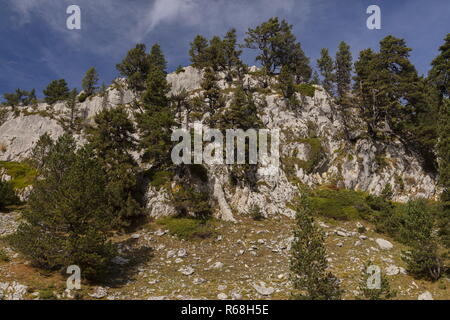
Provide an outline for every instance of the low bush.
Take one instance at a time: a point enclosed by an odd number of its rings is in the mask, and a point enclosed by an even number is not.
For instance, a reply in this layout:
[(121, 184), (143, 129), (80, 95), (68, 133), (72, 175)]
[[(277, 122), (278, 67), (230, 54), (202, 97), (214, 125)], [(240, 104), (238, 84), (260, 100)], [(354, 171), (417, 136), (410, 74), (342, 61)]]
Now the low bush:
[(6, 253), (1, 249), (0, 250), (0, 262), (9, 262), (10, 260), (10, 259)]
[(168, 218), (163, 218), (157, 221), (157, 223), (167, 228), (170, 234), (176, 236), (181, 239), (190, 240), (190, 239), (199, 238), (204, 239), (212, 236), (216, 233), (215, 231), (214, 222), (211, 220), (197, 219), (189, 218), (167, 217)]
[(15, 193), (12, 183), (0, 180), (0, 210), (2, 210), (9, 206), (14, 205), (16, 205), (20, 203), (19, 199)]
[(7, 174), (12, 177), (11, 182), (12, 186), (16, 189), (22, 189), (32, 184), (37, 175), (36, 170), (26, 163), (12, 162), (0, 161), (0, 169), (3, 168), (5, 169)]

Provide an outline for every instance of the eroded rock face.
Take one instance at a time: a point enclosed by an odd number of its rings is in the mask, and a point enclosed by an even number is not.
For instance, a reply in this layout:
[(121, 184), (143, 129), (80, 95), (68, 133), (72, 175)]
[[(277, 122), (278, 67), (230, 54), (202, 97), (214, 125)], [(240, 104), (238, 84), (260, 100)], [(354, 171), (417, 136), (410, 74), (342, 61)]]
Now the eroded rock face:
[(52, 138), (57, 138), (63, 133), (63, 129), (55, 120), (37, 115), (22, 115), (24, 114), (12, 118), (0, 126), (0, 144), (4, 147), (0, 151), (0, 160), (5, 161), (18, 161), (27, 157), (38, 140), (41, 135), (47, 132)]
[[(400, 142), (394, 140), (388, 143), (376, 143), (363, 137), (363, 124), (354, 123), (350, 133), (353, 143), (347, 140), (344, 133), (347, 125), (343, 120), (335, 105), (323, 89), (316, 85), (313, 97), (298, 94), (299, 106), (294, 109), (287, 106), (283, 98), (279, 94), (255, 92), (254, 97), (260, 106), (259, 115), (266, 129), (280, 129), (280, 167), (276, 169), (276, 174), (268, 175), (265, 165), (258, 165), (256, 176), (256, 187), (230, 185), (230, 173), (227, 165), (205, 166), (208, 170), (208, 180), (204, 190), (209, 190), (216, 217), (230, 221), (236, 221), (235, 214), (247, 214), (257, 205), (265, 216), (278, 215), (294, 216), (294, 211), (286, 206), (299, 194), (298, 181), (313, 187), (332, 182), (340, 187), (368, 192), (379, 195), (388, 184), (392, 187), (393, 199), (397, 201), (406, 201), (412, 197), (436, 198), (439, 193), (436, 182), (436, 178), (424, 171), (417, 156), (407, 151)], [(50, 106), (42, 103), (33, 109), (29, 106), (27, 111), (35, 113), (14, 117), (11, 112), (5, 123), (0, 126), (0, 160), (13, 161), (21, 161), (28, 156), (32, 148), (42, 134), (48, 132), (54, 139), (62, 134), (63, 130), (56, 119), (63, 116), (67, 111), (63, 102)], [(120, 79), (106, 90), (106, 96), (95, 96), (78, 105), (88, 122), (106, 105), (111, 107), (132, 102), (135, 97), (133, 93), (125, 89), (127, 85)], [(181, 72), (168, 74), (167, 78), (172, 87), (170, 94), (179, 94), (183, 89), (192, 94), (198, 94), (203, 73), (189, 65)], [(146, 206), (148, 214), (153, 217), (161, 217), (175, 214), (169, 191), (148, 186), (146, 197)], [(245, 75), (244, 82), (246, 88), (250, 89), (259, 85), (252, 75)], [(50, 110), (54, 113), (53, 119), (36, 112)], [(221, 88), (229, 88), (230, 84), (221, 79), (220, 84)], [(184, 123), (183, 126), (192, 126), (192, 123)], [(83, 143), (82, 137), (78, 137), (78, 142)], [(227, 94), (227, 99), (231, 100), (231, 95)]]

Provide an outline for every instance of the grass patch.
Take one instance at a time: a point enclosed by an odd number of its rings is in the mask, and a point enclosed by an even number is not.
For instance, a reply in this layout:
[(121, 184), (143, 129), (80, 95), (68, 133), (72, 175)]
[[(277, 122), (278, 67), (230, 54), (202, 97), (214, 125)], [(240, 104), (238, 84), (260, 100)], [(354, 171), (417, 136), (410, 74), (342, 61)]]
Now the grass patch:
[(11, 182), (15, 190), (16, 189), (22, 189), (30, 185), (32, 185), (37, 175), (37, 171), (27, 164), (25, 163), (0, 161), (0, 167), (5, 169), (7, 175), (11, 176)]
[(215, 224), (213, 220), (207, 220), (188, 218), (167, 217), (158, 220), (157, 223), (163, 226), (168, 229), (170, 234), (179, 237), (177, 238), (188, 240), (196, 238), (204, 239), (212, 236), (216, 234), (215, 228)]
[(55, 300), (56, 298), (56, 297), (53, 292), (54, 292), (55, 287), (52, 286), (39, 290), (39, 298), (42, 300)]
[(366, 200), (367, 195), (364, 193), (350, 190), (340, 189), (332, 189), (328, 187), (322, 187), (312, 192), (311, 198), (312, 206), (318, 214), (328, 218), (339, 220), (351, 220), (363, 218), (368, 219), (373, 210), (370, 207)]

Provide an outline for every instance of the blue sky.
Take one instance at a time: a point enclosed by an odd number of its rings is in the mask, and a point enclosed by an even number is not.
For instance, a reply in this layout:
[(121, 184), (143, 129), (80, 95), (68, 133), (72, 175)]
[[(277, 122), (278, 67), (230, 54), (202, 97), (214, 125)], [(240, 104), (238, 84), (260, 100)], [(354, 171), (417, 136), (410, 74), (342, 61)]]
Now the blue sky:
[[(26, 90), (36, 88), (40, 97), (42, 90), (51, 80), (65, 78), (71, 87), (79, 87), (85, 71), (92, 66), (97, 68), (102, 82), (108, 84), (118, 75), (115, 66), (130, 48), (140, 41), (149, 47), (157, 41), (162, 47), (169, 63), (169, 72), (179, 65), (189, 65), (188, 49), (190, 41), (199, 33), (209, 38), (214, 35), (223, 35), (230, 27), (235, 27), (242, 40), (248, 27), (253, 27), (273, 16), (287, 19), (294, 27), (294, 32), (314, 65), (321, 48), (326, 47), (333, 53), (341, 40), (349, 42), (355, 59), (360, 50), (370, 47), (376, 49), (380, 40), (389, 34), (406, 39), (407, 43), (412, 49), (411, 58), (420, 73), (427, 73), (431, 60), (435, 57), (446, 34), (450, 32), (450, 2), (445, 0), (249, 0), (45, 0), (0, 0), (0, 94), (19, 88)], [(81, 7), (82, 30), (68, 30), (66, 26), (66, 8), (73, 3)], [(382, 12), (382, 30), (370, 30), (366, 28), (367, 7), (373, 4), (379, 5)], [(242, 57), (249, 65), (254, 64), (253, 53), (248, 49)]]

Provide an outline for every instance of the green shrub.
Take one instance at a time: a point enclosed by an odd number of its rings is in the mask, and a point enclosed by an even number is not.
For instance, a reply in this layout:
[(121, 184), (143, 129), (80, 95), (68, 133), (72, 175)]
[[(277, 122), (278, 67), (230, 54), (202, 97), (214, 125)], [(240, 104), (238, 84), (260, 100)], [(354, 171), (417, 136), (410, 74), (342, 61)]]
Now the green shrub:
[(6, 121), (8, 114), (8, 110), (5, 108), (1, 108), (0, 106), (0, 126), (4, 124), (3, 123)]
[(5, 168), (7, 174), (12, 177), (11, 183), (15, 189), (22, 189), (32, 184), (33, 184), (35, 178), (36, 178), (37, 174), (36, 170), (26, 163), (0, 161), (0, 168)]
[(366, 198), (365, 194), (360, 192), (342, 189), (343, 190), (334, 190), (326, 187), (322, 187), (313, 192), (311, 198), (312, 207), (317, 213), (326, 217), (338, 220), (349, 220), (361, 218), (367, 218), (370, 213), (370, 208), (365, 200)]
[(169, 171), (159, 170), (161, 171), (154, 170), (149, 173), (150, 183), (150, 185), (155, 186), (153, 187), (159, 188), (170, 182), (173, 175), (173, 173)]
[(78, 100), (81, 104), (82, 103), (90, 96), (88, 95), (83, 92), (83, 93), (80, 94), (78, 98)]
[(365, 266), (362, 271), (362, 275), (359, 287), (359, 289), (362, 293), (365, 300), (385, 300), (390, 299), (396, 296), (396, 291), (391, 290), (389, 281), (381, 271), (380, 273), (380, 288), (368, 288), (369, 277), (373, 276), (373, 272), (371, 275), (368, 271), (370, 266), (374, 265), (370, 260)]
[(307, 161), (304, 161), (300, 160), (300, 166), (304, 169), (306, 173), (312, 173), (315, 168), (319, 163), (322, 158), (323, 154), (323, 150), (320, 139), (318, 138), (311, 138), (307, 139), (303, 139), (299, 140), (299, 143), (305, 143), (309, 145), (310, 146), (310, 150)]
[(176, 72), (175, 70), (176, 74), (184, 73), (185, 71), (182, 65), (179, 65), (176, 70)]
[(49, 287), (44, 289), (39, 290), (39, 298), (42, 300), (55, 300), (56, 298), (54, 294), (54, 287), (52, 286)]
[(14, 191), (12, 183), (0, 180), (0, 210), (4, 209), (9, 206), (19, 204), (20, 202), (19, 198), (17, 196)]
[(188, 166), (190, 171), (193, 176), (197, 177), (203, 182), (207, 182), (208, 180), (208, 172), (206, 168), (203, 165), (199, 164), (193, 164)]
[(307, 83), (304, 83), (297, 85), (296, 88), (297, 91), (304, 96), (314, 97), (315, 93), (315, 87), (312, 85)]
[(168, 229), (170, 234), (178, 237), (178, 238), (187, 240), (197, 238), (202, 238), (202, 239), (210, 237), (215, 234), (214, 222), (210, 220), (187, 218), (168, 217), (158, 220), (158, 224), (162, 225)]
[(10, 260), (10, 259), (6, 253), (1, 249), (0, 250), (0, 262), (9, 262)]
[(409, 251), (405, 251), (402, 257), (407, 265), (407, 272), (417, 279), (425, 279), (435, 281), (439, 279), (444, 270), (442, 260), (437, 248), (436, 243), (431, 241), (427, 241), (426, 243), (417, 244)]
[(209, 195), (207, 192), (196, 190), (195, 186), (190, 186), (188, 183), (183, 185), (179, 185), (172, 191), (173, 199), (173, 204), (179, 215), (179, 216), (184, 217), (190, 215), (194, 216), (196, 218), (208, 218), (211, 214), (212, 210), (209, 201)]
[(254, 205), (250, 210), (250, 214), (253, 220), (258, 221), (260, 221), (264, 219), (264, 215), (263, 217), (261, 209), (258, 205)]

